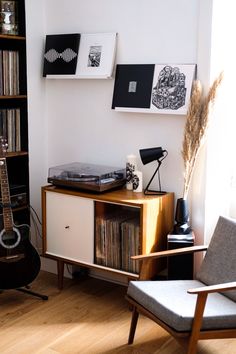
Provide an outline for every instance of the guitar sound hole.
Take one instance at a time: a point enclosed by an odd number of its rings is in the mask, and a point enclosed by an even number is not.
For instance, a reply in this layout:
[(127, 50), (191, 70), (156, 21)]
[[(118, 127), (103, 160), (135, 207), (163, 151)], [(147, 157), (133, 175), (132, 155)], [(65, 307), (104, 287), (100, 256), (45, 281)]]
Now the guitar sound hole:
[(0, 234), (0, 244), (5, 248), (10, 249), (15, 247), (19, 244), (21, 236), (19, 230), (15, 228), (12, 229), (14, 230), (6, 231), (5, 230), (5, 229), (2, 230)]
[(9, 231), (11, 232), (6, 232), (3, 237), (2, 239), (4, 243), (8, 246), (11, 246), (15, 244), (16, 240), (17, 240), (16, 235), (14, 231)]

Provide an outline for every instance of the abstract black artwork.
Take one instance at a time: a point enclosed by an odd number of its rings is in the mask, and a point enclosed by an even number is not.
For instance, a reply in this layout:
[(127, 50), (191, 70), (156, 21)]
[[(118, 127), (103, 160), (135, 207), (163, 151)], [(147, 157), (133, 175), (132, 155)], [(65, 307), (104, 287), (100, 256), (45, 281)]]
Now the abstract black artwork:
[(121, 65), (117, 65), (116, 70), (115, 83), (113, 97), (112, 108), (121, 107), (146, 108), (150, 108), (150, 99), (152, 91), (152, 87), (155, 64), (132, 64), (125, 65), (119, 64)]
[(80, 34), (76, 33), (77, 34), (70, 34), (48, 35), (46, 37), (45, 52), (44, 57), (44, 61), (43, 76), (45, 77), (48, 75), (60, 75), (75, 74), (76, 70), (78, 56), (78, 52), (80, 39)]

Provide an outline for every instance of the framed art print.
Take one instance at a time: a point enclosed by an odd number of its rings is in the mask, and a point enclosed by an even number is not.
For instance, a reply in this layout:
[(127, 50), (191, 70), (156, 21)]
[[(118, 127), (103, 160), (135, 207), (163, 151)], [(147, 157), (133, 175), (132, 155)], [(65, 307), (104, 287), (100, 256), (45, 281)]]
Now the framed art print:
[(117, 65), (114, 88), (112, 105), (112, 109), (129, 112), (157, 113), (162, 114), (186, 114), (190, 97), (193, 79), (194, 79), (196, 68), (195, 64), (130, 64), (126, 65)]
[(80, 78), (104, 78), (111, 77), (113, 71), (115, 55), (116, 47), (116, 41), (117, 33), (95, 33), (93, 34), (81, 34), (80, 46), (78, 59), (76, 75)]

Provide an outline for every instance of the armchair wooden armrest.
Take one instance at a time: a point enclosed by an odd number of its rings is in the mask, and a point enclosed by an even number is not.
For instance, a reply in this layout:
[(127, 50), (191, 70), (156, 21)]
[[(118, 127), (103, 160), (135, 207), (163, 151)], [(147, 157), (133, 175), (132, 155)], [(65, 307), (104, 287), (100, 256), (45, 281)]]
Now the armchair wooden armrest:
[[(188, 290), (189, 295), (190, 294), (197, 294), (197, 297), (195, 310), (193, 323), (192, 330), (189, 347), (189, 352), (187, 353), (192, 353), (192, 348), (198, 339), (199, 338), (204, 338), (204, 334), (199, 335), (202, 322), (204, 312), (207, 299), (209, 293), (219, 292), (236, 289), (236, 282), (227, 282), (229, 283), (224, 283), (213, 285), (205, 286)], [(214, 333), (213, 335), (212, 339), (213, 337), (214, 339)]]
[(141, 255), (131, 256), (132, 259), (135, 260), (141, 261), (159, 258), (177, 255), (180, 255), (195, 252), (203, 251), (207, 250), (208, 246), (204, 245), (200, 245), (202, 246), (194, 246), (176, 249), (170, 250), (161, 251), (157, 252), (149, 253), (151, 254)]
[(219, 292), (223, 292), (236, 289), (236, 282), (227, 282), (229, 283), (224, 283), (213, 285), (205, 286), (192, 289), (190, 289), (189, 288), (188, 293), (193, 294), (210, 293)]
[(181, 248), (177, 249), (161, 251), (148, 254), (144, 255), (138, 255), (130, 257), (132, 258), (132, 259), (137, 261), (141, 261), (139, 276), (139, 280), (147, 280), (148, 278), (147, 273), (148, 275), (148, 269), (150, 266), (150, 262), (151, 262), (155, 259), (172, 256), (174, 256), (191, 253), (195, 252), (206, 251), (208, 247), (209, 246), (203, 245), (199, 246), (194, 246)]

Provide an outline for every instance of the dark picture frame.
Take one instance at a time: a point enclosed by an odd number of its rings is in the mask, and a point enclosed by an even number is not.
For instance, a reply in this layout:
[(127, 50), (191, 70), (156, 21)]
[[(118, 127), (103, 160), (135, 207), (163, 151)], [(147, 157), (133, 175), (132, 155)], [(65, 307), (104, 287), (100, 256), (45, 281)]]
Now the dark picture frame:
[(80, 33), (74, 33), (72, 34), (66, 34), (46, 35), (45, 49), (44, 60), (43, 73), (43, 77), (46, 77), (48, 75), (68, 75), (75, 74), (77, 65), (79, 45), (80, 41)]

